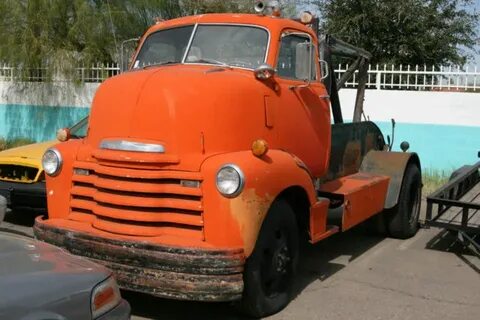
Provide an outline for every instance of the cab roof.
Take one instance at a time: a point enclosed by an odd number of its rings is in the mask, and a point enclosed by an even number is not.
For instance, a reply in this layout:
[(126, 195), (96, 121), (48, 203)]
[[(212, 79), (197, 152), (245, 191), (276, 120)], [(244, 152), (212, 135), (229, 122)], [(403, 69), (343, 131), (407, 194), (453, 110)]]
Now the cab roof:
[(144, 34), (147, 35), (158, 30), (168, 28), (179, 26), (197, 24), (238, 24), (253, 25), (263, 27), (273, 32), (276, 31), (280, 32), (284, 29), (294, 29), (308, 33), (315, 37), (315, 34), (312, 29), (294, 20), (286, 18), (279, 18), (267, 15), (249, 14), (240, 14), (225, 13), (221, 14), (206, 14), (177, 18), (160, 22), (154, 25)]

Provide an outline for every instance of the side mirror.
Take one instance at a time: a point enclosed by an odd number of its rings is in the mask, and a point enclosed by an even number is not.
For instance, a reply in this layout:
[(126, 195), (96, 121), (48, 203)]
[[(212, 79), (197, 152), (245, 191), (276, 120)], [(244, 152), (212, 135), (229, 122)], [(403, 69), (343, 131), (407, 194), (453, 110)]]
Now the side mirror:
[(321, 72), (321, 80), (322, 80), (326, 79), (329, 75), (329, 69), (328, 62), (324, 60), (319, 60)]
[(138, 46), (140, 38), (131, 38), (133, 39), (128, 39), (124, 41), (121, 43), (120, 52), (120, 73), (122, 73), (128, 70), (129, 65), (130, 65), (135, 54), (136, 49)]
[(254, 70), (254, 74), (256, 78), (257, 79), (263, 81), (273, 78), (274, 74), (275, 76), (276, 71), (273, 67), (268, 64), (262, 64)]
[(314, 77), (314, 54), (315, 52), (314, 47), (310, 42), (306, 42), (296, 44), (296, 51), (295, 72), (295, 76), (297, 79), (301, 79), (309, 83)]

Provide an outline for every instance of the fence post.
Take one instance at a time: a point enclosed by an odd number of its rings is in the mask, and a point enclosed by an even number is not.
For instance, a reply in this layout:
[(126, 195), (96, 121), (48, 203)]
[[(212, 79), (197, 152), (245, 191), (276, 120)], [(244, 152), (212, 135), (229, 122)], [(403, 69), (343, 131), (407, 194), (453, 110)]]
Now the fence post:
[(474, 78), (473, 86), (473, 90), (476, 91), (477, 87), (477, 66), (475, 66), (474, 73), (475, 73)]
[(377, 90), (381, 90), (381, 80), (382, 72), (378, 70), (378, 66), (377, 65), (376, 81), (376, 88)]
[(407, 70), (407, 82), (406, 86), (407, 90), (410, 89), (410, 74), (411, 76), (410, 70), (410, 66), (408, 63)]

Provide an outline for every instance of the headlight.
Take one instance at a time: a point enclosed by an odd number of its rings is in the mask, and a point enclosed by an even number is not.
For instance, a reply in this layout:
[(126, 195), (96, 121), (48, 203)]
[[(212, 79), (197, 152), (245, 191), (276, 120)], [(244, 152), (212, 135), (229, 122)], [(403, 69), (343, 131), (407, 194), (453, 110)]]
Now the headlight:
[(57, 149), (53, 148), (47, 150), (44, 154), (42, 158), (42, 165), (45, 172), (47, 174), (50, 176), (55, 176), (60, 172), (62, 165), (62, 158), (60, 153)]
[(232, 164), (228, 164), (221, 167), (217, 174), (216, 179), (216, 185), (219, 192), (223, 195), (227, 197), (234, 197), (238, 195), (242, 191), (244, 184), (244, 177), (243, 173), (240, 168)]
[(106, 313), (115, 307), (121, 302), (121, 298), (120, 291), (116, 282), (114, 278), (110, 276), (109, 278), (98, 285), (93, 289), (91, 299), (91, 304), (92, 318), (95, 319), (102, 315)]

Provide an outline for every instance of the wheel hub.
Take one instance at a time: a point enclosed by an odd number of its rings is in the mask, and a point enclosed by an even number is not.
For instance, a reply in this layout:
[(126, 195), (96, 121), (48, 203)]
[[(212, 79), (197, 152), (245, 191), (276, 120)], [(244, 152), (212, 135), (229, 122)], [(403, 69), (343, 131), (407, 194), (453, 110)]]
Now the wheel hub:
[(273, 262), (274, 270), (279, 273), (284, 275), (287, 271), (287, 267), (291, 259), (289, 255), (288, 249), (286, 245), (284, 245), (277, 251), (274, 257)]

